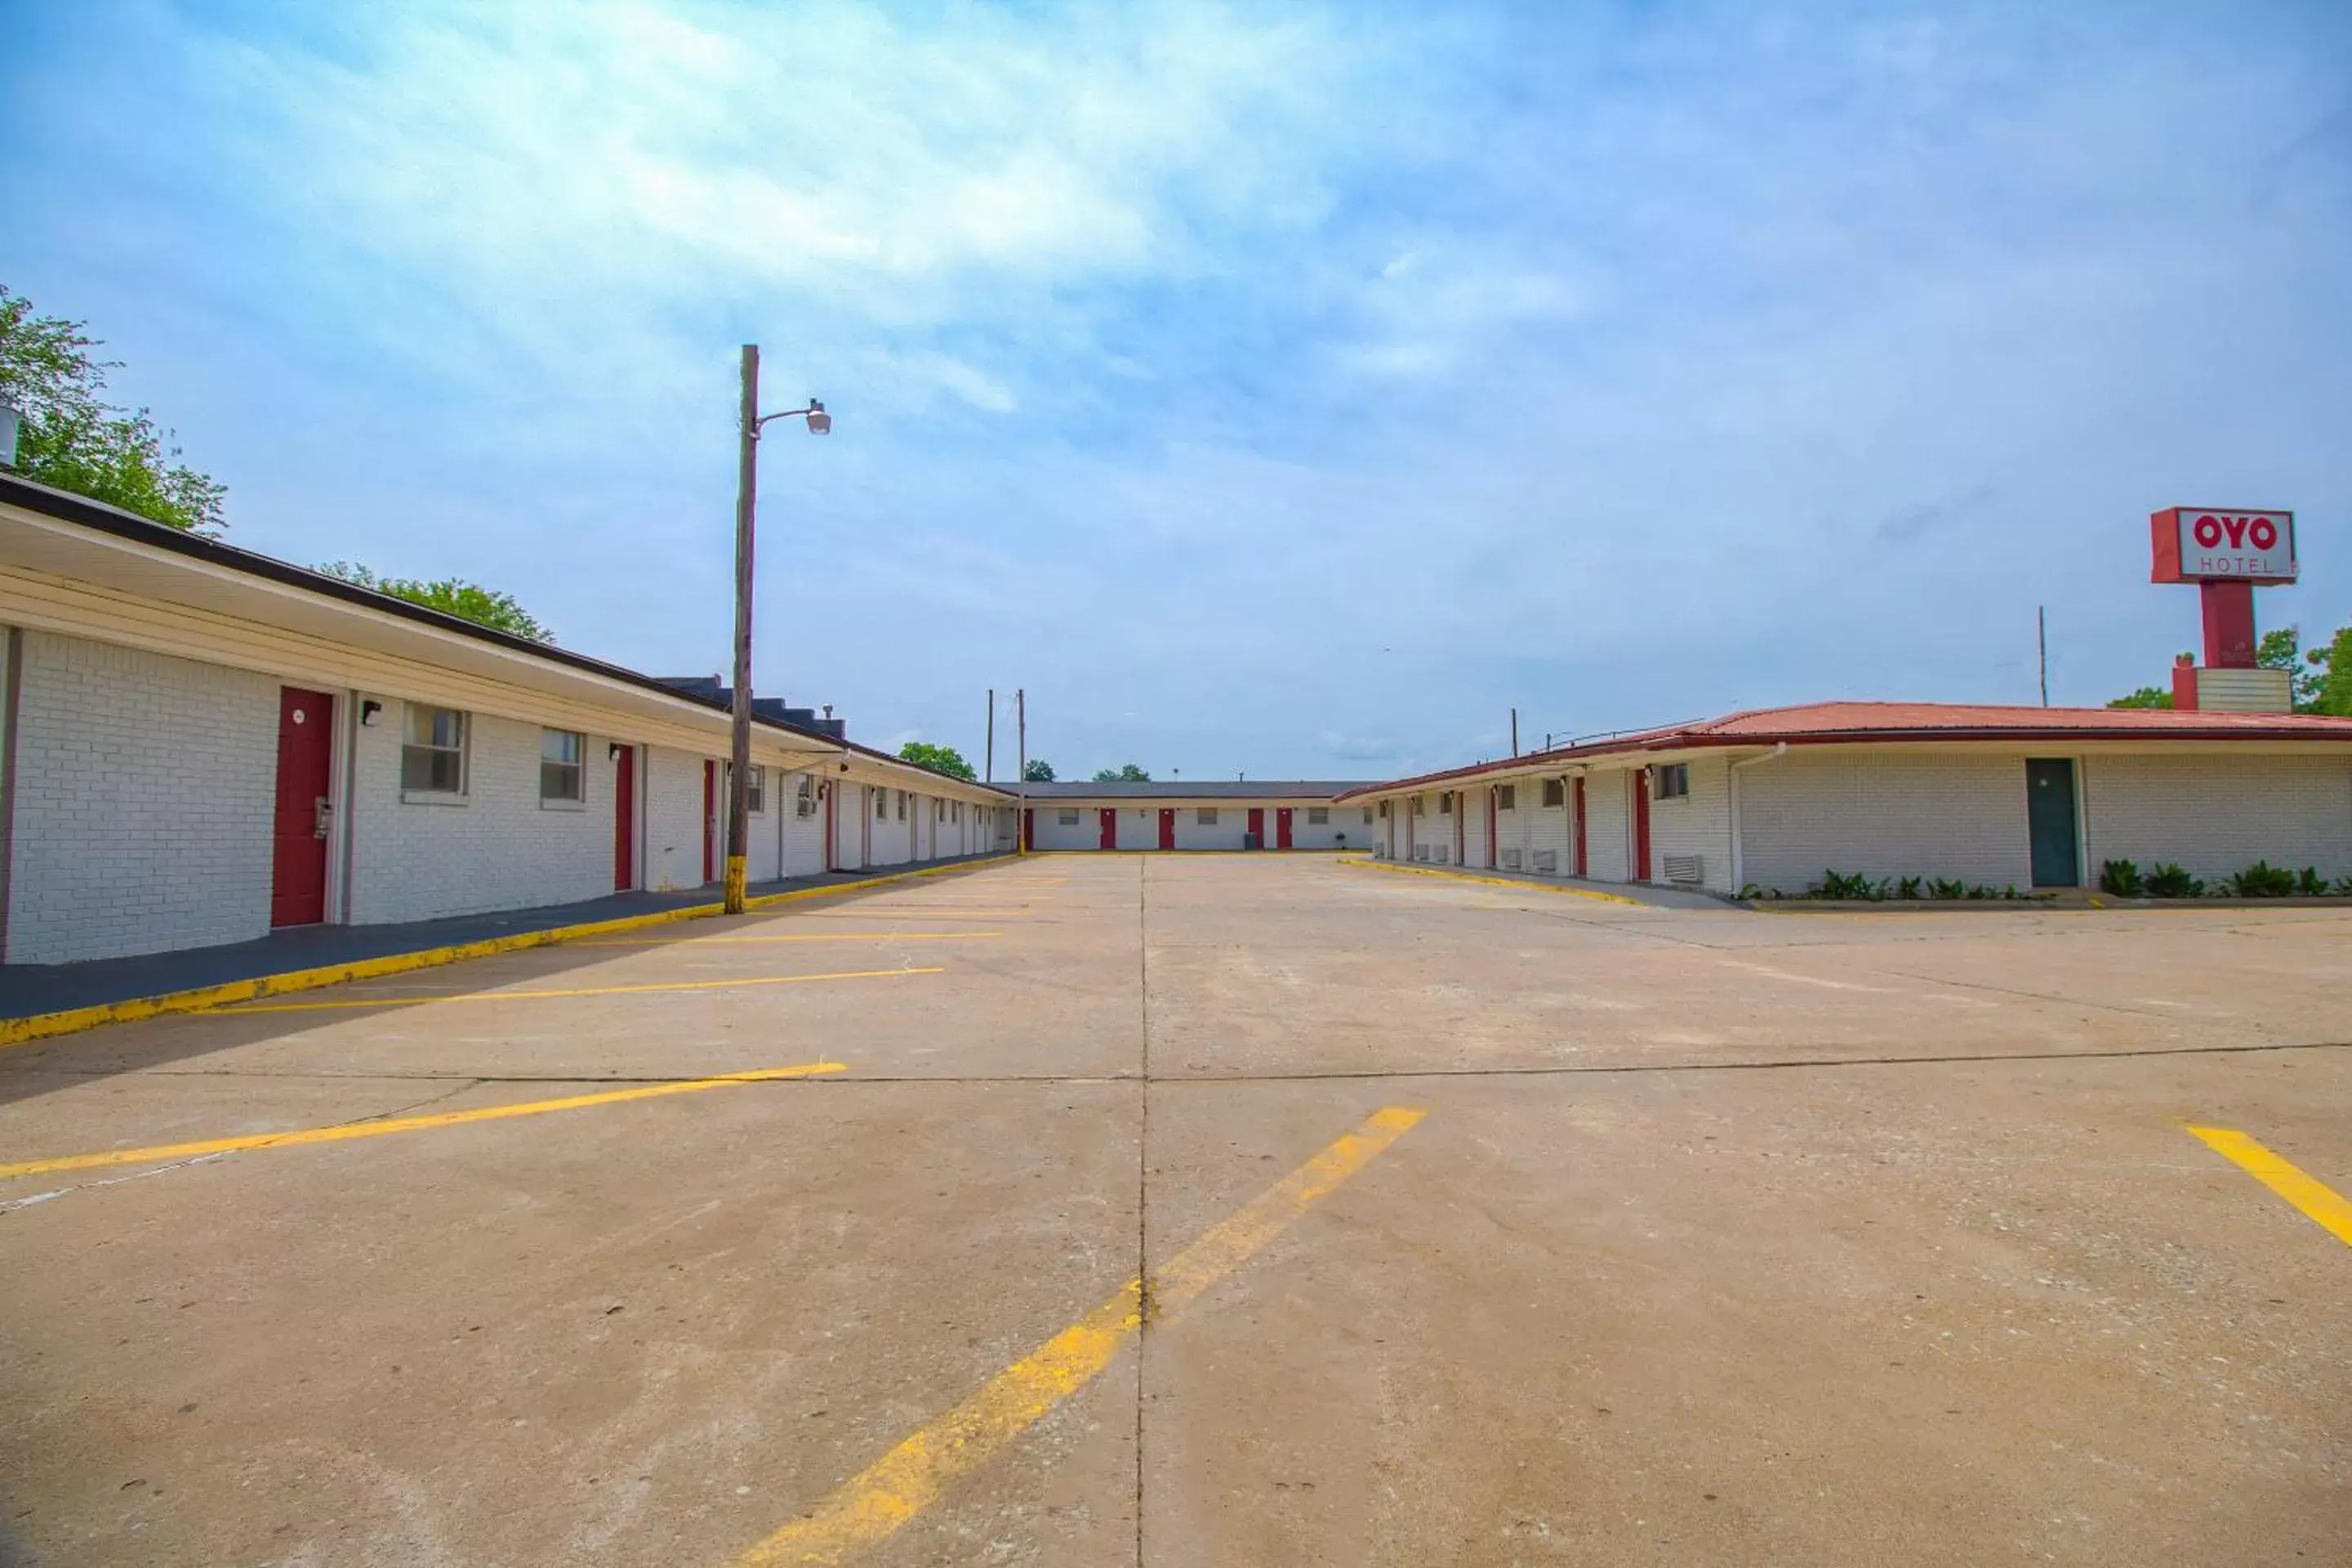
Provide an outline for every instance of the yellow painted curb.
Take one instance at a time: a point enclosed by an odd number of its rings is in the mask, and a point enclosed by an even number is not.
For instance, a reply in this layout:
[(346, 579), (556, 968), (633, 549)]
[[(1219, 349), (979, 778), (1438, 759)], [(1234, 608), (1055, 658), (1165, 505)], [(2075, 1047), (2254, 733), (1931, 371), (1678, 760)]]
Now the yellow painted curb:
[[(713, 902), (599, 921), (557, 927), (263, 976), (58, 1012), (0, 1020), (0, 1049), (110, 1025), (253, 1001), (279, 994), (372, 979), (589, 937), (603, 936), (723, 914), (723, 904)], [(762, 909), (791, 902), (857, 891), (898, 882), (994, 864), (1014, 857), (1003, 855), (747, 899), (747, 909)]]
[(1402, 873), (1426, 875), (1477, 884), (1558, 893), (1637, 907), (1647, 907), (1638, 899), (1586, 889), (1550, 885), (1414, 864), (1403, 864), (1384, 860), (1360, 857), (1343, 859), (1341, 864)]

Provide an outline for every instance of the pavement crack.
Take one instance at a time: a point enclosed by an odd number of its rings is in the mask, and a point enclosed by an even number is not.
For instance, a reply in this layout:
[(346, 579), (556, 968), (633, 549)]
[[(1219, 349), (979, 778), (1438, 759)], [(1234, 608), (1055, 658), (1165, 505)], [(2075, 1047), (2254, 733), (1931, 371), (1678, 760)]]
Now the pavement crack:
[(1150, 1017), (1149, 910), (1150, 860), (1138, 858), (1138, 962), (1139, 1031), (1139, 1132), (1137, 1150), (1137, 1250), (1135, 1277), (1139, 1283), (1136, 1366), (1134, 1392), (1134, 1551), (1137, 1568), (1143, 1568), (1145, 1558), (1145, 1415), (1146, 1357), (1153, 1316), (1152, 1277), (1149, 1266), (1148, 1226), (1150, 1061)]

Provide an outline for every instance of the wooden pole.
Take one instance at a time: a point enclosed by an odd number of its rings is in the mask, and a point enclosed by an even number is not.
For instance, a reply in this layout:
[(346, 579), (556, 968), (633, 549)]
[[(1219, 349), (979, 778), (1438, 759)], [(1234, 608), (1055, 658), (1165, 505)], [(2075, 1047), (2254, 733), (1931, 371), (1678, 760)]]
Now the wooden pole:
[(734, 644), (730, 757), (723, 898), (724, 913), (741, 914), (746, 908), (746, 856), (751, 704), (751, 675), (754, 520), (756, 501), (756, 446), (759, 435), (757, 406), (759, 363), (758, 345), (746, 344), (741, 347), (739, 449), (739, 491), (736, 522)]

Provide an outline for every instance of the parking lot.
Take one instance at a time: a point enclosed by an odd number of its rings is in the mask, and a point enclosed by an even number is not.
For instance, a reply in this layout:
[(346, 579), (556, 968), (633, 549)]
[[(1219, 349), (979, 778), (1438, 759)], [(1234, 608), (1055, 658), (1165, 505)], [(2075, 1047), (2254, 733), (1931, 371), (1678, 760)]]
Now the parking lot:
[[(1652, 907), (1308, 858), (1070, 855), (0, 1049), (0, 1563), (2319, 1563), (2352, 1559), (2352, 1230), (2330, 1230), (2327, 1194), (2352, 1189), (2352, 912), (2319, 908), (1831, 914)], [(2318, 1187), (2256, 1179), (2263, 1151)]]

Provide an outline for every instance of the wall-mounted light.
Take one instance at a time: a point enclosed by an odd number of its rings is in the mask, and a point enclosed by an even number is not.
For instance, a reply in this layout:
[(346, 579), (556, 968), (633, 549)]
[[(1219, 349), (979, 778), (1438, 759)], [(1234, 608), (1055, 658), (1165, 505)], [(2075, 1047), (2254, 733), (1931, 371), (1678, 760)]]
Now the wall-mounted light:
[(360, 711), (360, 722), (362, 727), (373, 727), (376, 717), (383, 710), (383, 702), (373, 700), (362, 700)]
[(608, 743), (608, 762), (617, 762), (625, 749), (625, 743), (617, 742)]

